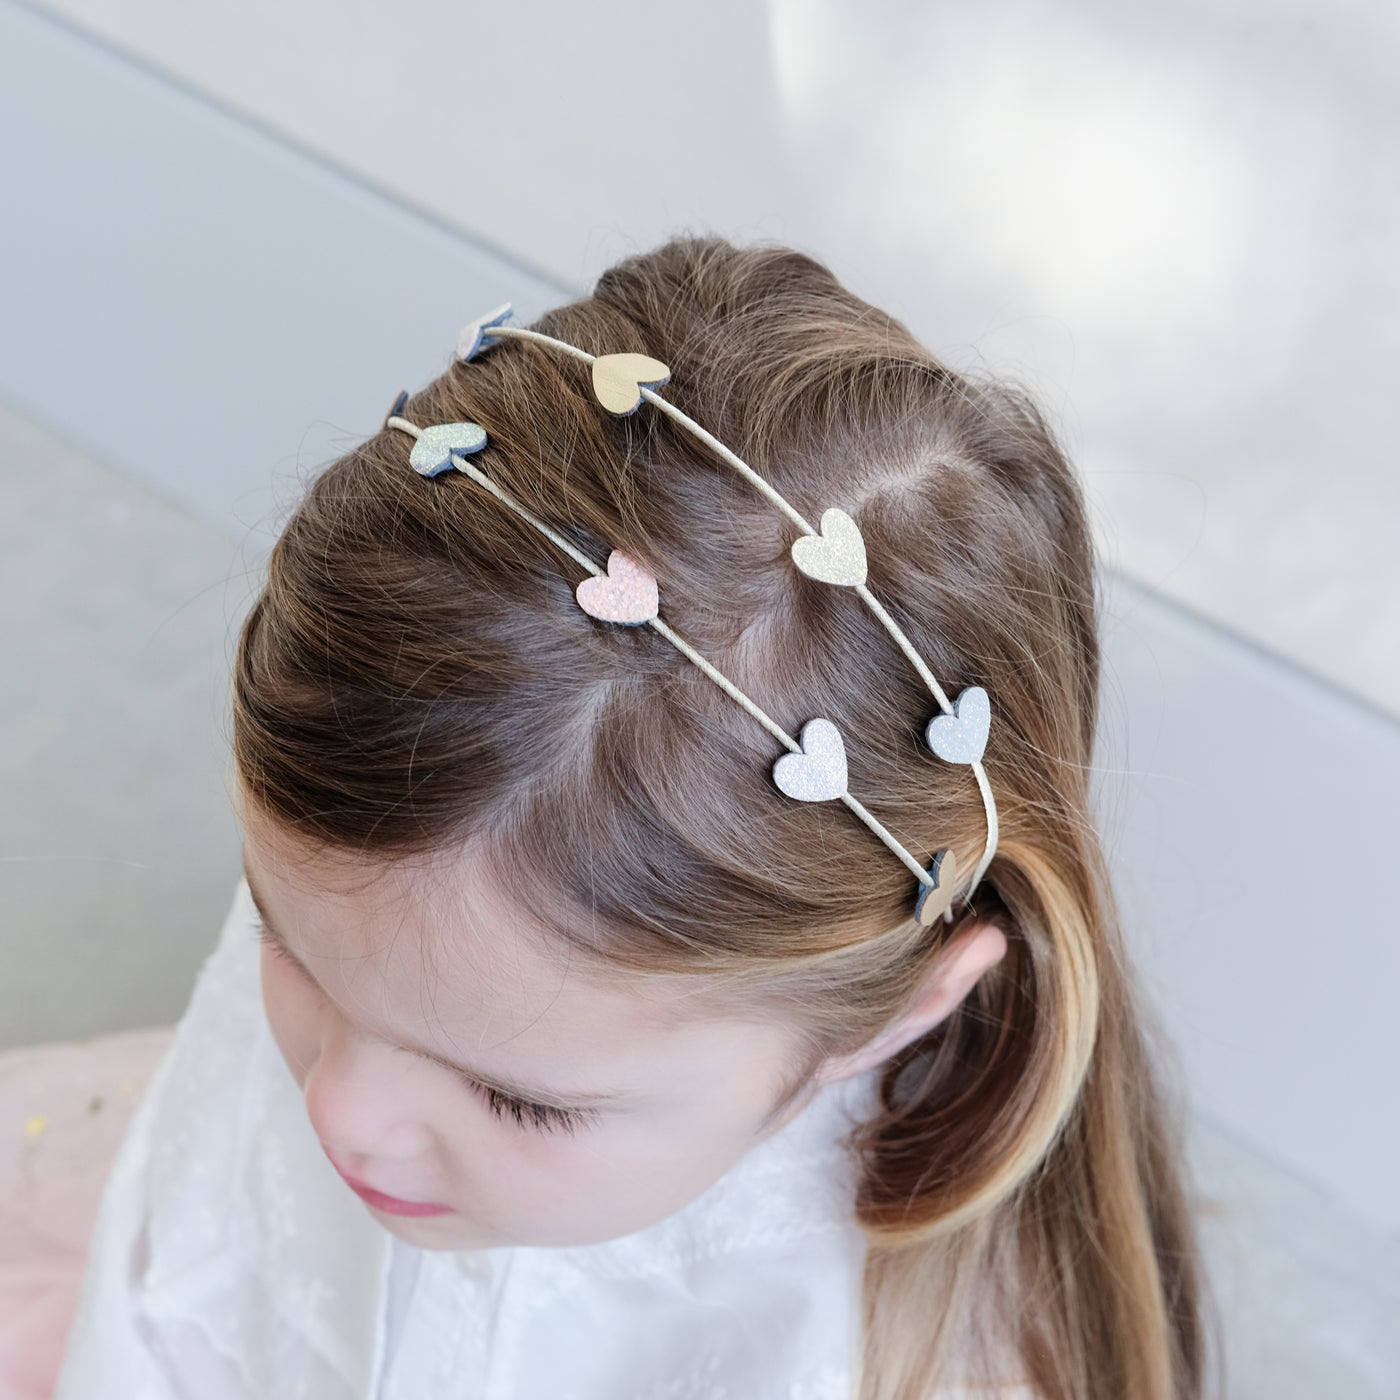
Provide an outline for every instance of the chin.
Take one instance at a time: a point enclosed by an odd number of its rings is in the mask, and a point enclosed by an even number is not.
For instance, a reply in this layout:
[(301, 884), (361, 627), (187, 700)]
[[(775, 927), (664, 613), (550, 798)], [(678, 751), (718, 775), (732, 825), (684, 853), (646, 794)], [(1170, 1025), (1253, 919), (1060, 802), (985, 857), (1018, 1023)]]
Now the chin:
[(494, 1231), (465, 1219), (459, 1214), (421, 1219), (400, 1217), (366, 1206), (372, 1216), (386, 1231), (402, 1241), (420, 1249), (448, 1252), (478, 1250), (498, 1247), (516, 1242), (501, 1237)]
[(533, 1216), (518, 1230), (474, 1220), (456, 1211), (445, 1215), (422, 1218), (406, 1217), (385, 1212), (366, 1204), (366, 1208), (386, 1231), (404, 1242), (422, 1249), (448, 1252), (480, 1250), (505, 1247), (570, 1248), (601, 1244), (632, 1235), (663, 1221), (694, 1199), (691, 1195), (672, 1203), (652, 1203), (654, 1208), (644, 1214), (618, 1214), (603, 1219), (580, 1211), (580, 1218), (543, 1220)]

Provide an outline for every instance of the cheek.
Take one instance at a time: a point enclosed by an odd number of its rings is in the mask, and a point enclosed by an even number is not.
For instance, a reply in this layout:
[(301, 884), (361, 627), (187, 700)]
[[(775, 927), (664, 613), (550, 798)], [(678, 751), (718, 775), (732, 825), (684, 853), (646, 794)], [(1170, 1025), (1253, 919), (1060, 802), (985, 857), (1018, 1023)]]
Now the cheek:
[[(708, 1084), (637, 1124), (620, 1125), (592, 1164), (590, 1187), (596, 1199), (607, 1199), (627, 1229), (641, 1228), (684, 1206), (715, 1183), (742, 1158), (781, 1125), (773, 1111), (792, 1084), (780, 1065), (771, 1073), (740, 1074), (728, 1083)], [(800, 1094), (784, 1118), (796, 1115), (805, 1101)]]
[(731, 1168), (758, 1140), (761, 1114), (737, 1115), (706, 1105), (707, 1112), (663, 1113), (613, 1121), (593, 1131), (583, 1129), (574, 1138), (506, 1134), (485, 1136), (474, 1166), (493, 1199), (504, 1236), (514, 1243), (551, 1246), (585, 1245), (622, 1236), (653, 1225), (694, 1200)]
[(261, 978), (265, 1011), (271, 1033), (299, 1086), (303, 1086), (308, 1072), (318, 1056), (321, 1037), (321, 1022), (325, 1012), (324, 999), (302, 976), (274, 951), (264, 947), (261, 957)]

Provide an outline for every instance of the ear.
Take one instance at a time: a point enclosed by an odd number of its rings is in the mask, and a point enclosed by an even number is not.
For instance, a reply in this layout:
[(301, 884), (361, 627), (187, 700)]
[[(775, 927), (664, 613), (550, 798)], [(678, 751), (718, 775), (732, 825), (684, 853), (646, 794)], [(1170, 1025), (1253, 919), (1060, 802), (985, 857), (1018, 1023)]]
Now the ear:
[(942, 1022), (963, 1002), (980, 978), (1004, 957), (1008, 947), (1004, 933), (994, 924), (981, 921), (964, 930), (944, 949), (923, 979), (910, 1005), (883, 1031), (856, 1052), (827, 1059), (816, 1069), (816, 1082), (824, 1084), (846, 1079), (876, 1066)]

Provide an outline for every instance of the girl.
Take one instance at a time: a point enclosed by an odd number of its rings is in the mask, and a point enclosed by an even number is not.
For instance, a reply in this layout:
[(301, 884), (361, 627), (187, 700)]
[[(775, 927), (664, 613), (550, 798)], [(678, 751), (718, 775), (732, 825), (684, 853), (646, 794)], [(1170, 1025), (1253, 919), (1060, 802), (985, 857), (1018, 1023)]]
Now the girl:
[(1098, 665), (1090, 542), (1073, 475), (1034, 408), (1006, 389), (963, 379), (808, 258), (683, 240), (608, 271), (589, 300), (550, 313), (529, 336), (493, 315), (469, 327), (455, 364), (314, 483), (280, 538), (237, 651), (234, 738), (249, 879), (112, 1174), (59, 1392), (61, 1398), (509, 1397), (925, 1400), (960, 1389), (1053, 1399), (1185, 1400), (1202, 1387), (1197, 1265), (1174, 1158), (1138, 1030), (1088, 795)]

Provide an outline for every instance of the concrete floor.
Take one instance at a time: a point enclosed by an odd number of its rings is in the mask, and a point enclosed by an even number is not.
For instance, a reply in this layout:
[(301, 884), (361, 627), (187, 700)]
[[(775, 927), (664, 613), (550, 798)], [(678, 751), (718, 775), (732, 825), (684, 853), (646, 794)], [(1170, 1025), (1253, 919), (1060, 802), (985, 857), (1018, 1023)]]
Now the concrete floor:
[(224, 709), (228, 655), (248, 590), (238, 543), (138, 483), (96, 463), (13, 413), (0, 409), (0, 906), (0, 1047), (169, 1022), (183, 1006), (196, 968), (210, 947), (239, 869), (238, 840), (225, 792)]
[(1191, 1133), (1191, 1155), (1202, 1203), (1201, 1230), (1210, 1280), (1222, 1323), (1225, 1396), (1232, 1400), (1394, 1400), (1400, 1389), (1400, 1236), (1364, 1225), (1338, 1206), (1325, 1191), (1267, 1158), (1217, 1121), (1198, 1115)]

